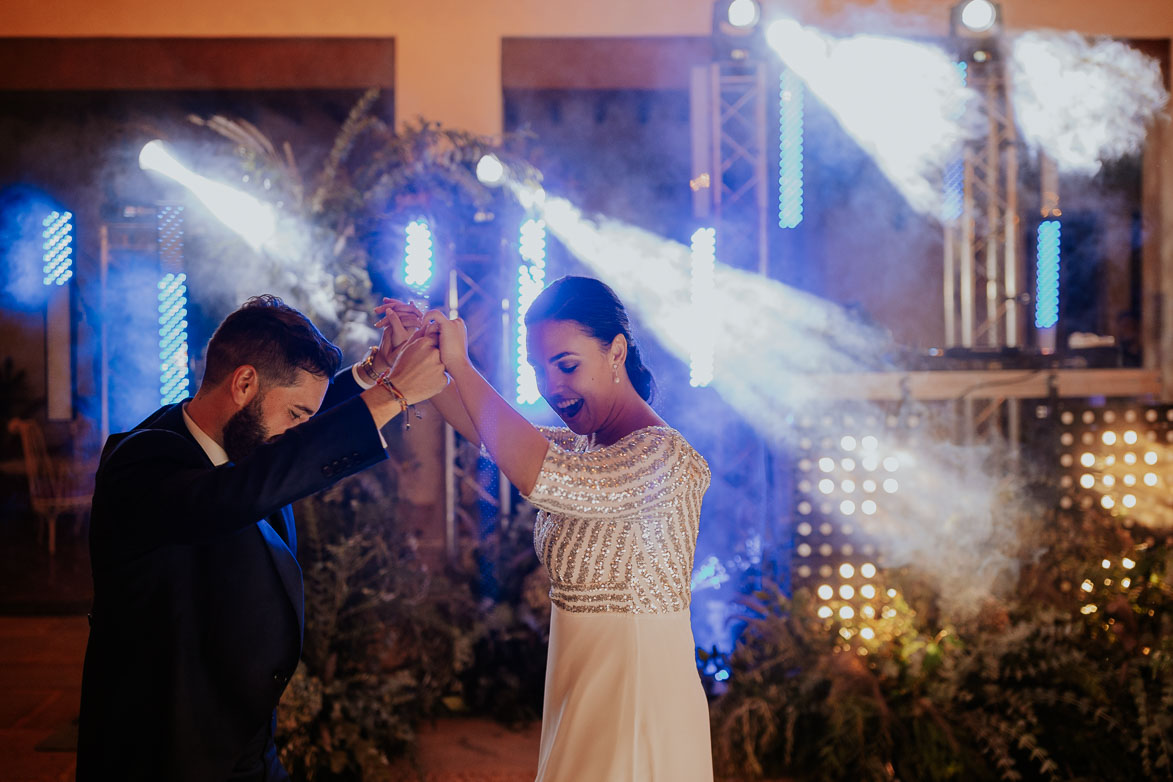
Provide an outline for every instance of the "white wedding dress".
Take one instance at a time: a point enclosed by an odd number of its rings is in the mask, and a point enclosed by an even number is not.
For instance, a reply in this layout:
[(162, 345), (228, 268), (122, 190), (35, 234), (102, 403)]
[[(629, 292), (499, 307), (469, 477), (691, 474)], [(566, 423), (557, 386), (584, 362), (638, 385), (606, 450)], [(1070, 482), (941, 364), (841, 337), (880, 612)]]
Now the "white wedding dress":
[(702, 497), (711, 480), (708, 465), (677, 431), (664, 426), (638, 430), (608, 447), (595, 447), (589, 438), (562, 428), (541, 428), (551, 444), (529, 501), (539, 509), (535, 530), (535, 549), (551, 576), (552, 613), (537, 782), (711, 782), (713, 776), (707, 703), (695, 664), (695, 648), (689, 619), (690, 583)]

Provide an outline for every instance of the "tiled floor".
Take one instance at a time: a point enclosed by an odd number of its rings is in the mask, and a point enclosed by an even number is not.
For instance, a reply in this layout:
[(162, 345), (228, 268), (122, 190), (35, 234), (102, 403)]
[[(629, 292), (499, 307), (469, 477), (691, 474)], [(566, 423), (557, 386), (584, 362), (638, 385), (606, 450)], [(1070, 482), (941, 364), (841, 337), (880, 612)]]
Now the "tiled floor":
[[(87, 613), (92, 592), (85, 528), (76, 529), (72, 517), (60, 521), (57, 553), (50, 557), (44, 542), (36, 540), (36, 520), (15, 497), (0, 499), (0, 782), (54, 782), (74, 779), (76, 728), (83, 656), (88, 633)], [(395, 779), (405, 782), (530, 782), (535, 775), (540, 725), (534, 724), (518, 733), (492, 722), (476, 720), (442, 720), (420, 726), (417, 762), (400, 761), (394, 768)]]
[(46, 782), (73, 779), (75, 761), (73, 751), (37, 751), (40, 744), (68, 747), (72, 744), (69, 732), (79, 706), (82, 662), (89, 625), (84, 616), (44, 618), (0, 617), (0, 759), (0, 777), (9, 782)]
[(38, 520), (28, 510), (17, 503), (0, 501), (0, 615), (22, 615), (31, 616), (62, 615), (79, 616), (88, 612), (92, 595), (92, 586), (86, 526), (67, 516), (58, 521), (57, 550), (53, 556), (48, 553), (46, 540), (37, 541)]
[[(7, 782), (55, 782), (73, 779), (75, 761), (70, 730), (79, 706), (82, 662), (89, 627), (85, 617), (0, 617), (0, 780)], [(418, 759), (423, 778), (406, 761), (396, 766), (396, 776), (406, 782), (529, 782), (535, 775), (540, 725), (534, 724), (521, 731), (512, 731), (486, 720), (442, 720), (420, 727)], [(61, 747), (59, 751), (45, 751), (52, 746)]]

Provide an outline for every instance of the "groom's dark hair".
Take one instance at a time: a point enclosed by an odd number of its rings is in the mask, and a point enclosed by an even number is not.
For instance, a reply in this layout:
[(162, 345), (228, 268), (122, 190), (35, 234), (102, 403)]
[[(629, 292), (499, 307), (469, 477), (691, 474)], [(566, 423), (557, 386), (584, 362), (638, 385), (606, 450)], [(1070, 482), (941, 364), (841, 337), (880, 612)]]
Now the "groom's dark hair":
[(251, 365), (256, 369), (263, 384), (282, 386), (293, 385), (298, 368), (316, 376), (330, 378), (338, 371), (342, 357), (342, 351), (329, 341), (305, 315), (286, 304), (277, 296), (266, 294), (251, 298), (222, 322), (209, 341), (203, 382), (215, 386), (231, 375), (241, 365)]

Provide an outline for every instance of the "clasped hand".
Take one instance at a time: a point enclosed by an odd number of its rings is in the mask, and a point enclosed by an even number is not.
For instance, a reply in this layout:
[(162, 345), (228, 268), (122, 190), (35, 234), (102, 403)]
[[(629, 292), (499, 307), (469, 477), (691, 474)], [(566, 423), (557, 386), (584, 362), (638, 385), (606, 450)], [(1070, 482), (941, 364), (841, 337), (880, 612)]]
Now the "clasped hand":
[[(414, 303), (385, 298), (374, 310), (379, 319), (375, 325), (384, 330), (375, 360), (391, 368), (391, 380), (412, 404), (427, 399), (443, 390), (449, 379), (446, 371), (468, 362), (467, 331), (462, 318), (449, 319), (439, 310), (433, 309), (423, 313)], [(439, 364), (439, 378), (435, 377), (436, 364)]]

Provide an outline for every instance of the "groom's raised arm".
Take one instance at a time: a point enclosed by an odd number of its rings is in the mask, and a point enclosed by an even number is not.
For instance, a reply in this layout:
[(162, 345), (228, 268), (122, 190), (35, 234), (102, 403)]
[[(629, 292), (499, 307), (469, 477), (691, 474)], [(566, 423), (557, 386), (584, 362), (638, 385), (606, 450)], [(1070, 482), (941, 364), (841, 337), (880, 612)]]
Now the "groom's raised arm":
[[(115, 559), (136, 556), (163, 544), (199, 542), (240, 529), (295, 501), (386, 458), (386, 452), (378, 429), (404, 410), (396, 393), (380, 385), (366, 390), (257, 447), (253, 453), (237, 462), (211, 467), (199, 446), (171, 430), (145, 429), (134, 432), (111, 447), (100, 465), (94, 503), (96, 512), (106, 505), (119, 509), (121, 523), (93, 533), (92, 546)], [(405, 348), (388, 381), (413, 405), (436, 394), (447, 382), (434, 339), (418, 339)]]

